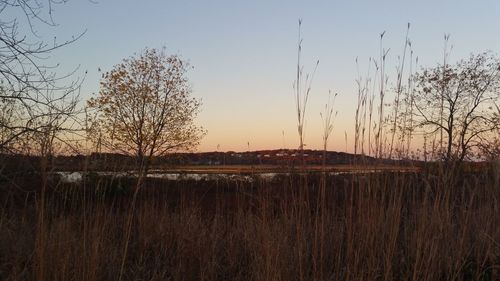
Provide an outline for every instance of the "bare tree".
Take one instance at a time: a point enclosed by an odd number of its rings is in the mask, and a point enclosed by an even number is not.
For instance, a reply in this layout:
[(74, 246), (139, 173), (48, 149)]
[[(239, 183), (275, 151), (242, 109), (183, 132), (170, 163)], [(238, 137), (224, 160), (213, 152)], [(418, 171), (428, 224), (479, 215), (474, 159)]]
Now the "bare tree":
[(58, 42), (55, 36), (50, 42), (43, 40), (36, 30), (36, 25), (51, 26), (56, 25), (52, 17), (55, 6), (62, 4), (67, 1), (47, 0), (43, 1), (35, 0), (0, 0), (0, 108), (8, 110), (10, 119), (0, 118), (0, 151), (13, 151), (19, 140), (31, 134), (45, 134), (48, 128), (60, 130), (63, 123), (58, 123), (58, 129), (54, 127), (54, 120), (60, 120), (69, 118), (74, 115), (75, 108), (78, 91), (83, 79), (77, 78), (73, 80), (76, 69), (60, 76), (56, 74), (57, 64), (53, 65), (47, 64), (49, 56), (56, 50), (74, 42), (84, 34), (82, 33), (65, 41)]
[(84, 34), (82, 33), (65, 41), (59, 42), (55, 36), (51, 41), (46, 41), (37, 33), (36, 26), (40, 25), (49, 27), (56, 25), (52, 17), (55, 6), (67, 2), (58, 0), (0, 0), (0, 107), (2, 111), (0, 115), (0, 153), (11, 152), (18, 152), (22, 147), (21, 143), (26, 143), (28, 149), (35, 148), (41, 157), (41, 170), (42, 180), (41, 189), (37, 205), (36, 258), (34, 258), (36, 266), (36, 279), (45, 280), (45, 245), (46, 241), (45, 230), (45, 196), (47, 184), (47, 164), (48, 156), (53, 154), (54, 141), (61, 136), (61, 132), (70, 129), (74, 122), (78, 91), (82, 80), (78, 79), (71, 81), (76, 70), (62, 75), (56, 75), (58, 64), (52, 65), (48, 64), (48, 59), (54, 50), (61, 48), (77, 40)]
[[(491, 134), (485, 135), (478, 135), (478, 139), (477, 144), (479, 151), (480, 157), (486, 160), (493, 160), (500, 161), (500, 126), (498, 126), (492, 130)], [(500, 107), (497, 102), (494, 103), (493, 109), (497, 111), (493, 113), (493, 121), (500, 125)]]
[(461, 161), (472, 156), (473, 148), (484, 145), (481, 140), (494, 133), (500, 126), (497, 109), (494, 105), (500, 100), (500, 60), (490, 53), (486, 52), (476, 55), (472, 55), (467, 59), (462, 60), (453, 66), (447, 65), (424, 69), (422, 73), (416, 73), (416, 89), (414, 99), (416, 118), (419, 127), (424, 128), (425, 134), (434, 134), (443, 131), (445, 136), (443, 141), (445, 145), (442, 154), (445, 161), (456, 160)]
[(125, 60), (103, 75), (100, 92), (97, 97), (88, 100), (89, 109), (96, 110), (95, 122), (100, 133), (100, 142), (111, 150), (136, 156), (142, 173), (147, 173), (151, 157), (165, 154), (173, 150), (190, 149), (196, 146), (205, 132), (202, 128), (195, 125), (194, 120), (198, 113), (201, 104), (199, 100), (190, 96), (191, 91), (186, 76), (188, 65), (175, 55), (167, 56), (164, 51), (159, 51), (155, 49), (146, 49), (143, 53)]

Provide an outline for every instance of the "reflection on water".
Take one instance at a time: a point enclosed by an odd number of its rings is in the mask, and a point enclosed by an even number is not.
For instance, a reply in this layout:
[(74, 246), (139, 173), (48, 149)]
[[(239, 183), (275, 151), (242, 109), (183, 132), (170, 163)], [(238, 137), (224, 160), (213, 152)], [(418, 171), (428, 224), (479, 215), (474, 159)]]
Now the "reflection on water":
[[(188, 180), (201, 181), (224, 180), (237, 181), (252, 182), (257, 179), (272, 181), (279, 176), (287, 176), (291, 173), (271, 173), (267, 172), (261, 173), (242, 174), (220, 173), (187, 173), (179, 172), (175, 173), (167, 172), (163, 172), (160, 170), (153, 170), (146, 176), (149, 178), (177, 181)], [(64, 183), (78, 183), (82, 181), (85, 174), (91, 174), (97, 176), (118, 178), (123, 177), (138, 177), (138, 173), (136, 171), (122, 172), (111, 172), (107, 171), (95, 172), (68, 172), (61, 171), (53, 173)], [(401, 170), (395, 169), (393, 170), (367, 169), (362, 170), (340, 171), (330, 171), (326, 173), (331, 176), (339, 175), (360, 174), (367, 174), (385, 172), (414, 172), (409, 170)]]

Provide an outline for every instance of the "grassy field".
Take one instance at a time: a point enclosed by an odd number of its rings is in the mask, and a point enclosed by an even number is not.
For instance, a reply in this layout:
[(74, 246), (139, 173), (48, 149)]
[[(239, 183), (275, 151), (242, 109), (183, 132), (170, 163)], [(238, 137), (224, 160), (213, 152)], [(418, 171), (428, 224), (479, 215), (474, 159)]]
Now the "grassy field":
[[(250, 182), (219, 180), (201, 182), (192, 180), (178, 181), (146, 179), (136, 194), (138, 179), (126, 178), (120, 180), (109, 177), (85, 177), (80, 184), (60, 184), (37, 176), (21, 177), (2, 182), (0, 214), (0, 280), (402, 280), (500, 280), (500, 170), (492, 165), (476, 171), (439, 169), (435, 167), (413, 172), (384, 171), (379, 173), (327, 175), (316, 173), (282, 175), (270, 181), (260, 179)], [(252, 167), (237, 166), (214, 169), (202, 168), (203, 172), (224, 172), (251, 171)]]

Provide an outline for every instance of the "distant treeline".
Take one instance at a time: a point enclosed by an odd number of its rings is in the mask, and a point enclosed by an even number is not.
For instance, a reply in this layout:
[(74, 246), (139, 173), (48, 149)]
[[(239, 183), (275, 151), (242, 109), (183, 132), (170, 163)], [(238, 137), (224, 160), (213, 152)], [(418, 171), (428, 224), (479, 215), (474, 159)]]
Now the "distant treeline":
[[(229, 152), (195, 152), (173, 153), (165, 156), (152, 158), (152, 168), (162, 168), (170, 166), (187, 165), (274, 165), (286, 167), (295, 167), (300, 166), (302, 162), (302, 158), (298, 150), (284, 150), (268, 150), (241, 152), (227, 151)], [(81, 155), (53, 156), (48, 158), (48, 169), (53, 170), (77, 171), (86, 170), (113, 170), (134, 169), (136, 166), (136, 157), (122, 154), (112, 153), (93, 153), (90, 155)], [(389, 160), (379, 159), (368, 156), (351, 154), (342, 152), (329, 151), (325, 153), (326, 157), (325, 164), (329, 165), (372, 164), (381, 164), (416, 165), (418, 161)], [(40, 171), (40, 158), (37, 156), (33, 156), (14, 154), (0, 154), (0, 171), (12, 173), (11, 172), (25, 173), (32, 171)], [(307, 165), (321, 165), (323, 162), (323, 151), (317, 150), (304, 150), (304, 160)]]

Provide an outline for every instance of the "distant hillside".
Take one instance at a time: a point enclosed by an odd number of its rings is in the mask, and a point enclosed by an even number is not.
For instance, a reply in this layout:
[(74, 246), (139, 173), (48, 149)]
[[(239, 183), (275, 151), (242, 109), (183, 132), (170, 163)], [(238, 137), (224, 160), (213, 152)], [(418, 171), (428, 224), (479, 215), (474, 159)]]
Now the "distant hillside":
[[(241, 152), (227, 151), (229, 152), (213, 152), (191, 153), (177, 153), (171, 154), (165, 157), (158, 158), (155, 162), (182, 165), (256, 165), (260, 164), (275, 165), (301, 165), (301, 159), (299, 150), (280, 149), (274, 150), (265, 150)], [(354, 162), (364, 161), (366, 163), (373, 163), (377, 160), (372, 157), (351, 154), (342, 152), (328, 151), (326, 154), (326, 164), (330, 165), (337, 164), (350, 164)], [(304, 150), (304, 159), (307, 164), (322, 164), (323, 158), (323, 151), (317, 150)]]

